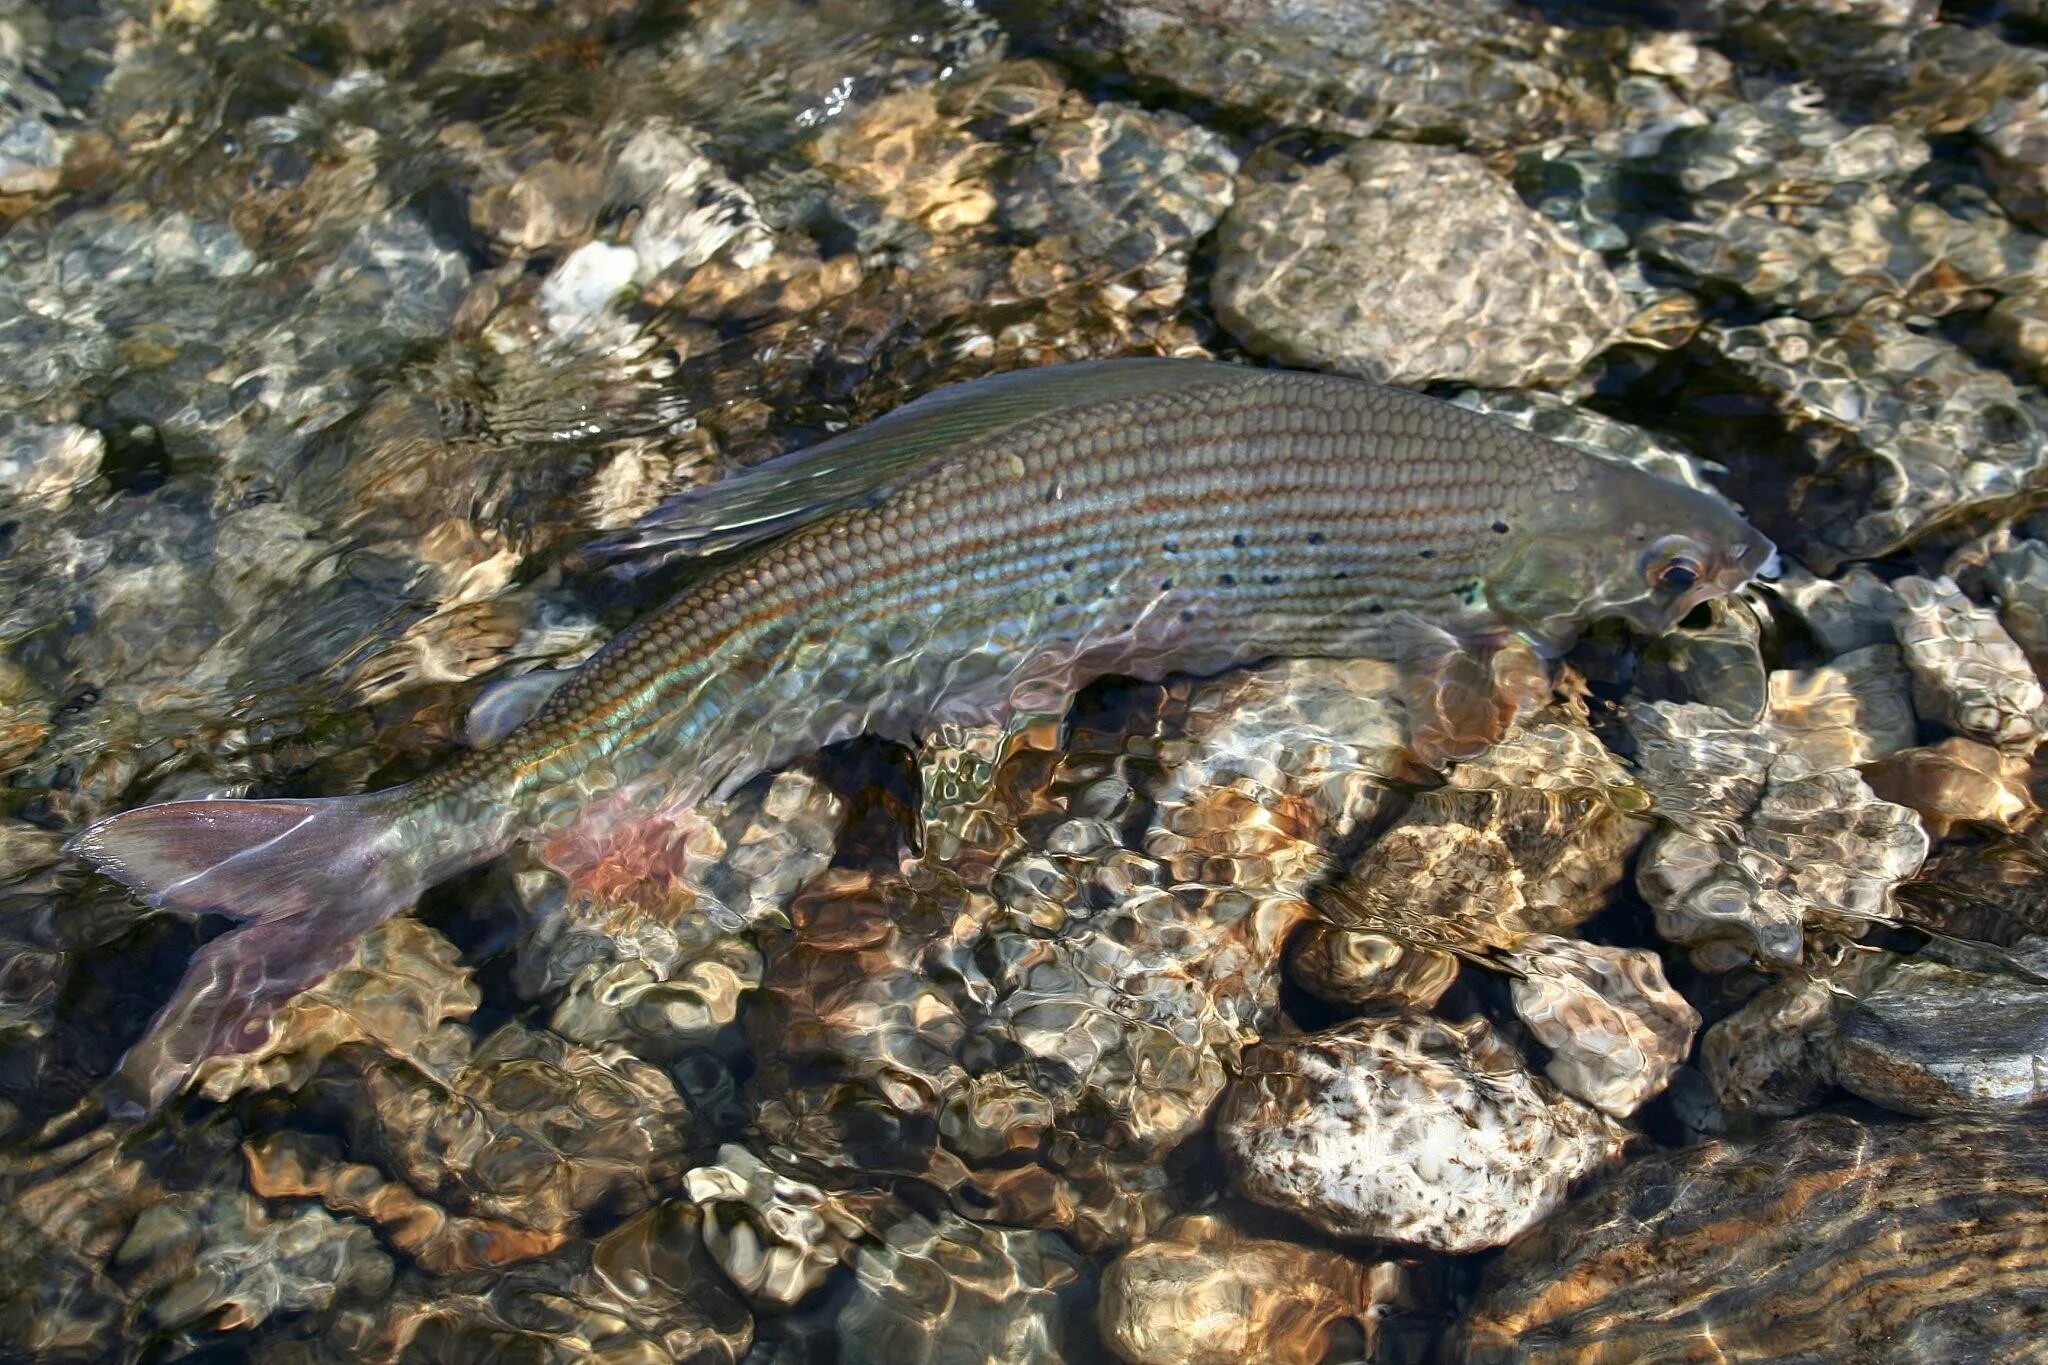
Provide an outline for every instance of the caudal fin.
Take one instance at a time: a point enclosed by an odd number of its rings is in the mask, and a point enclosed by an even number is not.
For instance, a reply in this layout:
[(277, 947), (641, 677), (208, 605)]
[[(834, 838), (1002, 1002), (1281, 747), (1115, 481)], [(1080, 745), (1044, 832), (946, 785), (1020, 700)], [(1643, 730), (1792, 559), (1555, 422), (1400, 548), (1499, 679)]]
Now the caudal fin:
[(268, 1039), (268, 1020), (282, 1002), (344, 963), (359, 935), (407, 906), (421, 887), (420, 875), (395, 835), (385, 794), (320, 800), (186, 801), (144, 807), (104, 819), (74, 838), (67, 847), (124, 884), (149, 905), (184, 915), (219, 914), (245, 923), (208, 943), (196, 954), (177, 990), (121, 1064), (118, 1087), (136, 1097), (130, 1112), (153, 1112), (182, 1087), (199, 1064), (211, 1057), (250, 1050)]

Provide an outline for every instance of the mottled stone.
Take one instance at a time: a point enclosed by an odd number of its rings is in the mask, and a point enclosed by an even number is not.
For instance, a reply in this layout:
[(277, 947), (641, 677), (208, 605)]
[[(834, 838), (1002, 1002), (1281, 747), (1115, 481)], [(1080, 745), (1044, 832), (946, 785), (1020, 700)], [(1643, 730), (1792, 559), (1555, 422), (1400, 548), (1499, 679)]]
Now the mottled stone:
[(1701, 335), (1780, 409), (1803, 440), (1817, 471), (1794, 486), (1790, 509), (1808, 539), (1797, 548), (1817, 572), (1830, 573), (1842, 560), (1886, 554), (1960, 518), (2014, 504), (2048, 479), (2048, 405), (2001, 373), (1980, 366), (1949, 342), (1879, 319), (1864, 317), (1821, 328), (1795, 318), (1776, 318), (1751, 326), (1710, 326)]
[(1765, 987), (1733, 1013), (1716, 1022), (1705, 1032), (1700, 1049), (1700, 1065), (1724, 1114), (1782, 1118), (1813, 1108), (1833, 1087), (1832, 1044), (1841, 1013), (1840, 999), (1831, 982), (1819, 975), (1788, 975)]
[(1816, 771), (1855, 766), (1901, 752), (1916, 742), (1919, 721), (1913, 705), (1912, 679), (1901, 651), (1889, 642), (1844, 651), (1827, 664), (1805, 669), (1772, 671), (1767, 682), (1767, 715), (1782, 749)]
[(1811, 632), (1830, 658), (1874, 646), (1895, 647), (1893, 623), (1898, 611), (1897, 599), (1887, 583), (1859, 564), (1834, 577), (1820, 578), (1796, 564), (1791, 564), (1773, 591), (1799, 623)]
[(1885, 186), (1853, 185), (1836, 189), (1819, 204), (1756, 204), (1696, 220), (1655, 222), (1637, 236), (1643, 252), (1700, 280), (1735, 286), (1755, 300), (1814, 319), (1845, 317), (1866, 311), (1937, 316), (1981, 308), (1998, 295), (2022, 289), (2048, 265), (2048, 240), (2014, 228), (1996, 208), (1952, 190), (1948, 202), (1912, 199)]
[(836, 1317), (841, 1359), (848, 1365), (949, 1365), (980, 1360), (1055, 1361), (1078, 1358), (1095, 1344), (1089, 1314), (1096, 1293), (1092, 1270), (1057, 1234), (993, 1227), (947, 1216), (935, 1221), (913, 1216), (888, 1229), (879, 1245), (865, 1245), (855, 1254), (853, 1291)]
[(1890, 917), (1889, 892), (1917, 869), (1927, 853), (1928, 839), (1912, 811), (1877, 799), (1853, 768), (1814, 769), (1798, 752), (1781, 752), (1781, 739), (1769, 728), (1747, 725), (1711, 707), (1654, 703), (1630, 711), (1646, 787), (1670, 825), (1654, 839), (1638, 866), (1637, 884), (1655, 911), (1660, 934), (1686, 946), (1723, 942), (1782, 964), (1798, 963), (1808, 927), (1856, 934)]
[(763, 964), (747, 933), (763, 924), (780, 921), (797, 892), (828, 863), (843, 811), (842, 801), (814, 777), (792, 770), (743, 790), (717, 811), (661, 810), (609, 819), (590, 811), (575, 829), (534, 849), (537, 866), (520, 878), (520, 898), (530, 929), (521, 942), (516, 980), (530, 997), (555, 997), (550, 1025), (564, 1036), (594, 1044), (628, 1035), (662, 1054), (706, 1044), (736, 1019), (743, 995), (759, 985)]
[[(274, 1315), (327, 1307), (340, 1297), (371, 1301), (388, 1291), (393, 1266), (368, 1227), (352, 1219), (337, 1219), (320, 1207), (300, 1207), (274, 1217), (254, 1198), (245, 1196), (177, 1199), (175, 1207), (196, 1225), (197, 1244), (170, 1283), (152, 1301), (149, 1314), (161, 1328), (178, 1328), (200, 1323), (231, 1330), (254, 1327)], [(133, 1232), (115, 1256), (134, 1259), (141, 1254), (140, 1239)]]
[(757, 1080), (757, 1121), (776, 1143), (848, 1182), (903, 1168), (952, 1193), (962, 1213), (1067, 1231), (1085, 1246), (1128, 1244), (1167, 1216), (1165, 1154), (1199, 1132), (1227, 1083), (1229, 1063), (1277, 1014), (1281, 948), (1311, 913), (1305, 893), (1330, 868), (1332, 845), (1375, 820), (1395, 797), (1391, 780), (1412, 772), (1392, 667), (1364, 660), (1312, 660), (1132, 690), (1107, 715), (1077, 716), (1059, 754), (1028, 733), (1001, 761), (955, 856), (890, 872), (829, 872), (795, 901), (795, 934), (771, 943), (763, 1001), (745, 1020), (767, 1065)]
[(1601, 908), (1632, 848), (1644, 837), (1643, 796), (1629, 772), (1579, 723), (1541, 713), (1516, 726), (1484, 755), (1454, 767), (1445, 788), (1416, 794), (1409, 810), (1377, 837), (1319, 900), (1323, 914), (1344, 929), (1386, 934), (1419, 947), (1514, 948), (1525, 934), (1557, 932), (1573, 927)]
[(1217, 1134), (1239, 1189), (1260, 1202), (1297, 1214), (1333, 1236), (1404, 1241), (1446, 1251), (1473, 1251), (1501, 1244), (1557, 1207), (1571, 1182), (1609, 1160), (1620, 1151), (1621, 1129), (1527, 1073), (1516, 1054), (1481, 1019), (1455, 1026), (1425, 1015), (1366, 1018), (1305, 1038), (1260, 1044), (1244, 1053), (1240, 1075), (1217, 1118)]
[(1232, 202), (1239, 159), (1227, 140), (1178, 114), (1103, 101), (1075, 116), (1053, 120), (1038, 129), (1032, 151), (1007, 173), (1000, 185), (1002, 219), (1010, 227), (1037, 237), (1062, 236), (1088, 264), (1116, 272), (1142, 265), (1170, 252), (1184, 250), (1210, 231)]
[(352, 960), (284, 1005), (272, 1019), (266, 1040), (253, 1050), (212, 1059), (199, 1067), (194, 1081), (200, 1093), (221, 1100), (239, 1091), (301, 1087), (337, 1049), (352, 1043), (367, 1044), (392, 1058), (417, 1062), (437, 1061), (462, 1048), (460, 1035), (441, 1031), (446, 1021), (467, 1019), (479, 1003), (478, 993), (453, 944), (417, 920), (404, 916), (376, 926), (354, 945)]
[(1984, 568), (1997, 599), (1999, 621), (2039, 672), (2048, 661), (2048, 545), (2038, 540), (2021, 539), (1989, 556)]
[(752, 1317), (703, 1251), (696, 1208), (679, 1200), (631, 1217), (596, 1241), (574, 1241), (551, 1255), (485, 1273), (430, 1282), (399, 1298), (371, 1338), (345, 1354), (355, 1359), (398, 1356), (432, 1365), (454, 1365), (487, 1357), (563, 1363), (592, 1359), (737, 1365), (754, 1337)]
[(361, 1060), (362, 1080), (343, 1091), (356, 1153), (378, 1161), (420, 1191), (434, 1191), (453, 1208), (543, 1231), (562, 1231), (594, 1207), (631, 1211), (645, 1206), (680, 1174), (685, 1152), (694, 1135), (687, 1111), (667, 1074), (614, 1048), (595, 1052), (510, 1022), (476, 1044), (474, 1051), (427, 1071), (391, 1059)]
[(1622, 462), (1685, 486), (1700, 489), (1710, 489), (1701, 460), (1678, 443), (1650, 431), (1540, 390), (1466, 389), (1452, 396), (1450, 401), (1600, 458)]
[(291, 1133), (279, 1133), (245, 1144), (251, 1189), (268, 1199), (318, 1199), (336, 1213), (357, 1215), (377, 1225), (391, 1242), (431, 1275), (449, 1275), (509, 1264), (554, 1250), (565, 1240), (563, 1235), (480, 1218), (455, 1216), (370, 1165), (340, 1161), (329, 1145)]
[(1426, 1009), (1434, 1005), (1458, 976), (1458, 958), (1445, 950), (1406, 943), (1388, 934), (1346, 929), (1330, 923), (1310, 924), (1292, 945), (1287, 966), (1293, 979), (1312, 994), (1331, 1003), (1351, 1005), (1391, 1002)]
[(2014, 976), (1990, 975), (1928, 961), (1902, 961), (1844, 1014), (1833, 1048), (1833, 1070), (1840, 1084), (1854, 1093), (1903, 1113), (1939, 1118), (1968, 1113), (1995, 1114), (2029, 1108), (2048, 1100), (2048, 986)]
[(1631, 310), (1606, 264), (1530, 209), (1484, 163), (1456, 152), (1367, 140), (1334, 159), (1276, 182), (1246, 182), (1221, 227), (1214, 293), (1219, 321), (1252, 349), (1287, 361), (1402, 384), (1452, 380), (1493, 387), (1563, 383), (1618, 335)]
[(2048, 377), (2048, 289), (2025, 288), (2001, 298), (1982, 320), (1982, 333), (1993, 351), (2037, 383)]
[(1970, 740), (1954, 736), (1935, 745), (1904, 750), (1864, 767), (1865, 775), (1873, 791), (1884, 799), (1915, 809), (1936, 839), (1946, 836), (1955, 824), (1966, 822), (2009, 831), (2039, 814), (2027, 785), (2028, 765), (2021, 756)]
[(1547, 935), (1531, 935), (1508, 958), (1513, 1008), (1550, 1055), (1545, 1074), (1564, 1092), (1616, 1117), (1626, 1118), (1662, 1091), (1689, 1054), (1700, 1022), (1698, 1012), (1666, 982), (1660, 959), (1652, 952), (1594, 945)]
[(1916, 702), (1923, 717), (1943, 723), (1964, 735), (2021, 751), (2030, 750), (2039, 738), (2048, 697), (2026, 657), (1991, 611), (1969, 602), (1951, 580), (1906, 577), (1892, 585), (1902, 604), (1894, 626), (1914, 682)]
[(1938, 0), (1708, 0), (1706, 8), (1723, 43), (1754, 59), (1794, 65), (1833, 86), (1855, 90), (1889, 76), (1910, 52), (1913, 39), (1938, 19)]
[(936, 91), (913, 88), (876, 100), (854, 117), (830, 123), (804, 153), (833, 182), (833, 213), (853, 232), (862, 250), (890, 249), (921, 254), (933, 242), (988, 222), (998, 205), (986, 175), (998, 159), (997, 149), (968, 130), (961, 118), (940, 107)]
[(100, 433), (73, 423), (39, 423), (11, 413), (0, 415), (0, 505), (61, 508), (99, 473), (106, 443)]
[(526, 253), (581, 243), (589, 236), (600, 207), (601, 168), (586, 161), (567, 162), (546, 157), (527, 167), (509, 182), (484, 187), (470, 200), (471, 223), (507, 252)]
[(789, 1309), (822, 1284), (850, 1253), (853, 1242), (866, 1230), (864, 1224), (824, 1190), (776, 1171), (744, 1148), (729, 1143), (719, 1149), (717, 1164), (692, 1169), (686, 1178), (687, 1195), (703, 1211), (702, 1228), (706, 1251), (750, 1302), (776, 1309)]
[(1811, 86), (1781, 85), (1753, 101), (1734, 103), (1717, 111), (1708, 125), (1676, 132), (1661, 145), (1652, 163), (1673, 177), (1681, 189), (1696, 202), (1735, 205), (1760, 200), (1815, 200), (1835, 186), (1886, 181), (1906, 176), (1926, 163), (1931, 152), (1925, 139), (1910, 129), (1883, 123), (1850, 125), (1828, 108)]
[(2048, 79), (2038, 79), (2029, 86), (2020, 83), (1993, 102), (1969, 126), (1981, 149), (1982, 162), (2002, 204), (2016, 217), (2038, 229), (2048, 230)]
[(1481, 145), (1517, 145), (1551, 133), (1602, 127), (1611, 116), (1606, 104), (1607, 69), (1621, 56), (1618, 33), (1551, 28), (1523, 8), (1490, 0), (1427, 4), (1411, 0), (1265, 0), (1219, 5), (1207, 0), (1077, 0), (1054, 7), (1059, 41), (1111, 58), (1135, 73), (1216, 102), (1253, 110), (1279, 122), (1322, 125), (1347, 134), (1439, 139), (1449, 136)]
[(692, 271), (721, 256), (743, 270), (763, 264), (773, 249), (772, 236), (751, 194), (723, 172), (708, 152), (701, 136), (666, 119), (654, 118), (636, 127), (620, 146), (605, 176), (605, 197), (615, 209), (632, 209), (638, 215), (626, 244), (636, 256), (635, 278), (644, 285), (666, 274)]
[(1703, 621), (1690, 619), (1641, 647), (1634, 688), (1640, 696), (1709, 702), (1739, 717), (1762, 718), (1770, 701), (1770, 683), (1761, 646), (1763, 629), (1755, 608), (1747, 601), (1723, 597), (1704, 604)]
[(1513, 1244), (1491, 1268), (1447, 1358), (1470, 1362), (1622, 1360), (1836, 1359), (1905, 1362), (2036, 1358), (2048, 1292), (2043, 1257), (2048, 1231), (2048, 1129), (1975, 1127), (1957, 1123), (1877, 1124), (1824, 1113), (1781, 1125), (1752, 1142), (1719, 1142), (1643, 1157)]
[(1333, 1328), (1348, 1321), (1363, 1341), (1363, 1356), (1371, 1358), (1379, 1314), (1400, 1296), (1405, 1278), (1396, 1262), (1369, 1264), (1329, 1250), (1245, 1234), (1218, 1214), (1202, 1213), (1175, 1219), (1154, 1238), (1129, 1249), (1103, 1272), (1097, 1319), (1106, 1346), (1128, 1365), (1231, 1365), (1255, 1361), (1278, 1365), (1321, 1365), (1332, 1345)]

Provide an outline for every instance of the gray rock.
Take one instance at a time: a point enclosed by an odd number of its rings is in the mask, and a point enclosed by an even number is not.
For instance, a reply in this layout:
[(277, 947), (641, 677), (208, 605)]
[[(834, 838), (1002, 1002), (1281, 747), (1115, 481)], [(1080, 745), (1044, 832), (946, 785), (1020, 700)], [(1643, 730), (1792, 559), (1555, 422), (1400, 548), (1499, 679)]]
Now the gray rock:
[(1772, 1126), (1757, 1140), (1716, 1142), (1646, 1155), (1534, 1230), (1490, 1266), (1464, 1324), (1439, 1358), (1469, 1365), (1566, 1365), (1570, 1362), (1690, 1359), (1865, 1362), (1875, 1365), (2038, 1359), (2048, 1294), (2042, 1287), (2038, 1249), (2048, 1222), (2048, 1132), (2037, 1126), (1990, 1127), (1956, 1122), (1880, 1123), (1823, 1113)]
[(1968, 1113), (1994, 1114), (2029, 1108), (2048, 1100), (2048, 986), (2015, 976), (1983, 974), (1932, 961), (1907, 961), (1888, 974), (1844, 1016), (1833, 1047), (1833, 1069), (1840, 1084), (1860, 1096), (1903, 1113), (1932, 1117)]
[(664, 119), (654, 119), (636, 129), (622, 145), (607, 176), (607, 196), (614, 207), (638, 209), (639, 217), (628, 243), (638, 260), (634, 278), (644, 284), (671, 270), (688, 272), (726, 252), (738, 266), (751, 267), (765, 260), (771, 248), (771, 235), (751, 194), (712, 160), (700, 135)]
[(1632, 310), (1605, 262), (1521, 202), (1508, 185), (1473, 157), (1437, 149), (1368, 140), (1326, 164), (1301, 170), (1282, 183), (1247, 183), (1223, 223), (1213, 288), (1219, 320), (1250, 348), (1288, 361), (1396, 383), (1456, 380), (1494, 388), (1563, 383), (1617, 336)]

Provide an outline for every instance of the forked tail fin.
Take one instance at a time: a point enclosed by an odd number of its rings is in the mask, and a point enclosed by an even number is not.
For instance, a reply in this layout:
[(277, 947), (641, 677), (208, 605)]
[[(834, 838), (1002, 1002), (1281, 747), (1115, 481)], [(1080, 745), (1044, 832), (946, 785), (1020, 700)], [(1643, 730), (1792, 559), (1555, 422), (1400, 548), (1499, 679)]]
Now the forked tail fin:
[(245, 923), (206, 944), (194, 957), (178, 989), (122, 1063), (109, 1109), (134, 1116), (155, 1111), (210, 1057), (251, 1050), (268, 1038), (270, 1018), (281, 1003), (344, 963), (359, 935), (407, 907), (424, 884), (418, 859), (399, 839), (388, 793), (316, 800), (180, 801), (145, 807), (103, 819), (74, 838), (67, 847), (125, 884), (152, 907), (190, 915), (217, 913)]

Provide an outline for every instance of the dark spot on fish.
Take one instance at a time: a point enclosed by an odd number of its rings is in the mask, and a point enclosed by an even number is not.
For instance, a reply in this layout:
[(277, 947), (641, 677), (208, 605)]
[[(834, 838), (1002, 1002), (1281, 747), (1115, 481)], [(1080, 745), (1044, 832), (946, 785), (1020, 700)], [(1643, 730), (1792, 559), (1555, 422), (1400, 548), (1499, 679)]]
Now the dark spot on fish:
[(1162, 548), (1165, 553), (1177, 553), (1180, 547), (1177, 539), (1168, 539), (1162, 543)]
[(1421, 558), (1427, 560), (1435, 558), (1435, 550), (1426, 548), (1419, 552)]
[(1071, 573), (1075, 572), (1077, 568), (1077, 561), (1074, 559), (1067, 559), (1062, 566), (1064, 572)]
[(1350, 570), (1337, 570), (1330, 575), (1333, 581), (1343, 581), (1348, 580), (1351, 576)]
[(1171, 578), (1162, 579), (1159, 585), (1159, 590), (1163, 592), (1171, 590), (1175, 584), (1175, 580)]
[(1219, 576), (1218, 582), (1224, 586), (1232, 586), (1236, 583), (1235, 575), (1228, 573), (1224, 573)]
[(1187, 623), (1192, 622), (1195, 618), (1195, 612), (1191, 609), (1184, 608), (1180, 613), (1180, 618), (1183, 623)]
[(1053, 600), (1055, 606), (1065, 606), (1069, 604), (1069, 599), (1065, 593), (1057, 593)]
[(1277, 573), (1266, 573), (1261, 575), (1261, 583), (1265, 585), (1272, 585), (1281, 582), (1281, 575)]
[(1491, 530), (1497, 534), (1507, 534), (1510, 528), (1507, 522), (1499, 520), (1495, 520), (1491, 525)]
[(1324, 543), (1326, 538), (1324, 534), (1320, 532), (1311, 532), (1307, 538), (1308, 545), (1320, 545)]
[(1469, 606), (1478, 604), (1482, 597), (1482, 584), (1475, 581), (1464, 585), (1455, 590), (1456, 595), (1462, 603)]
[(1376, 603), (1372, 603), (1366, 609), (1369, 615), (1378, 615), (1383, 613), (1385, 609), (1383, 605)]
[(1234, 548), (1245, 548), (1247, 541), (1243, 533), (1237, 533), (1233, 535), (1232, 542)]

